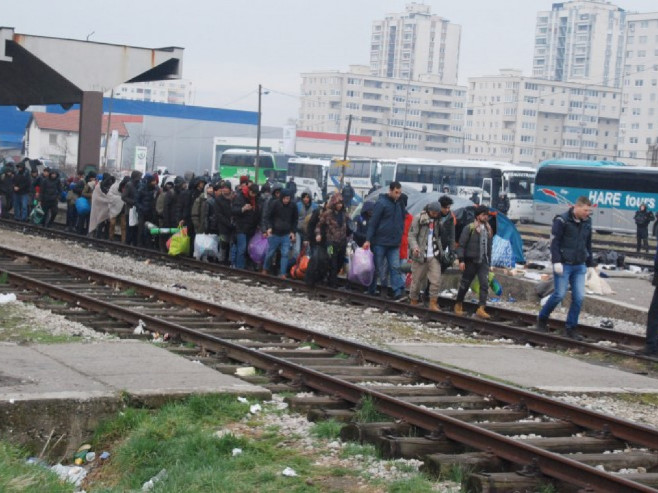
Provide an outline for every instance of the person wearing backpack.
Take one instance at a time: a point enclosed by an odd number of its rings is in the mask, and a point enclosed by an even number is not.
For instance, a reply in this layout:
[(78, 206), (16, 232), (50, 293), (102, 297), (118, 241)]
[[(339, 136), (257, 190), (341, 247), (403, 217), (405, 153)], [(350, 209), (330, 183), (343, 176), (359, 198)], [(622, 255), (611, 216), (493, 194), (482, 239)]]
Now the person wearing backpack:
[(466, 294), (473, 280), (477, 274), (480, 285), (478, 308), (475, 315), (480, 319), (491, 319), (485, 309), (488, 293), (488, 273), (489, 275), (493, 235), (492, 229), (488, 222), (490, 212), (486, 206), (476, 206), (475, 211), (475, 221), (464, 227), (461, 233), (457, 250), (457, 255), (459, 259), (459, 268), (462, 273), (454, 310), (455, 314), (462, 316), (466, 314), (463, 308), (463, 302)]

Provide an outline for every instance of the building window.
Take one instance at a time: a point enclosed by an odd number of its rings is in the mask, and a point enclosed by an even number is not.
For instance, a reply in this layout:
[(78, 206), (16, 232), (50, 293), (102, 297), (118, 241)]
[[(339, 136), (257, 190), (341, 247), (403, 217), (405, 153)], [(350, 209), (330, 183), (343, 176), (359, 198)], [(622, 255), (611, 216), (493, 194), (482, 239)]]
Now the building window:
[(52, 145), (57, 145), (58, 143), (58, 138), (57, 134), (49, 134), (49, 144)]

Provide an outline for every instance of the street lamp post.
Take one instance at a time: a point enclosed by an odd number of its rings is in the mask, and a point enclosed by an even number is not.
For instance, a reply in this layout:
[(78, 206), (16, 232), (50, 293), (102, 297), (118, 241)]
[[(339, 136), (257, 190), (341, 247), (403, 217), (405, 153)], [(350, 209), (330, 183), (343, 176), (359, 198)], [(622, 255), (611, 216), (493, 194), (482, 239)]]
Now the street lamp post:
[(256, 154), (254, 164), (255, 175), (254, 179), (254, 183), (258, 185), (259, 165), (260, 150), (261, 130), (261, 110), (262, 90), (262, 86), (263, 85), (259, 84), (258, 89), (258, 106), (257, 127), (257, 131)]

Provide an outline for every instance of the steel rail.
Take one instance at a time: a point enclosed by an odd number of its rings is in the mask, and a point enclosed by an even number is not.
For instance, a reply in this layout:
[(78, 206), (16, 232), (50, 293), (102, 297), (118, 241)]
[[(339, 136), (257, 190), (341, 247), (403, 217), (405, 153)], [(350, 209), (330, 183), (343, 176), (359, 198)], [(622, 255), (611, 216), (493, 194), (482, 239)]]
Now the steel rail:
[(134, 323), (141, 319), (145, 321), (147, 326), (184, 334), (187, 339), (238, 360), (247, 361), (258, 367), (276, 371), (279, 376), (293, 380), (302, 380), (304, 384), (319, 391), (334, 395), (354, 403), (360, 402), (366, 394), (374, 399), (378, 410), (429, 431), (439, 431), (445, 437), (481, 450), (493, 450), (497, 456), (521, 465), (537, 464), (540, 471), (547, 476), (570, 483), (604, 492), (650, 492), (655, 490), (647, 486), (595, 468), (560, 455), (484, 429), (472, 424), (394, 398), (385, 394), (359, 386), (279, 358), (170, 322), (63, 288), (60, 288), (10, 271), (11, 280), (39, 292), (44, 292), (92, 311), (114, 316)]

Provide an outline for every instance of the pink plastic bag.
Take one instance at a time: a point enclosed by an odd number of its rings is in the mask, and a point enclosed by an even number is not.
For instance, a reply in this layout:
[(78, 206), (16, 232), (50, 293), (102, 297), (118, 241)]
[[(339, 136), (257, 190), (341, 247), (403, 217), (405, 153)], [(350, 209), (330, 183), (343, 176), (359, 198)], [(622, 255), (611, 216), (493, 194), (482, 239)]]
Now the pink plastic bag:
[(263, 264), (267, 251), (268, 247), (268, 239), (259, 231), (257, 231), (250, 240), (248, 244), (248, 254), (252, 261), (257, 264)]
[(361, 248), (357, 248), (351, 258), (348, 275), (348, 280), (368, 287), (371, 283), (375, 272), (374, 258), (371, 250), (365, 250)]

